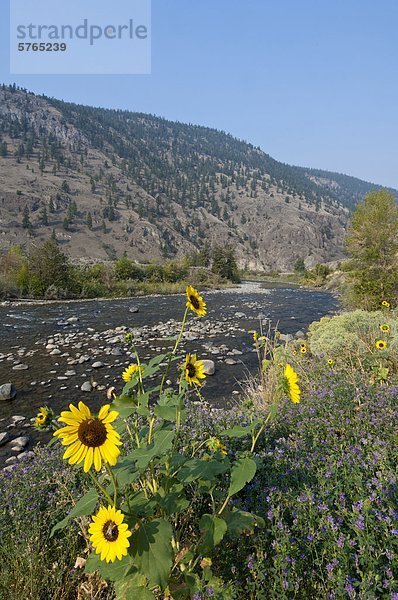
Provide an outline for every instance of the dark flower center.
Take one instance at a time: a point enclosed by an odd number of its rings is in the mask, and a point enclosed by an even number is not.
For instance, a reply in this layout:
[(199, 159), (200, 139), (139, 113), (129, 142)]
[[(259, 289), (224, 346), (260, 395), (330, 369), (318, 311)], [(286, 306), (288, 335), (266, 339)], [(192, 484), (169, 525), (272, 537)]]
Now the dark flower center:
[(107, 438), (107, 433), (105, 425), (98, 419), (89, 419), (82, 422), (78, 429), (78, 437), (81, 443), (86, 446), (91, 447), (98, 447), (103, 445)]
[(119, 533), (117, 524), (114, 522), (110, 520), (108, 520), (104, 525), (102, 531), (104, 536), (106, 540), (110, 542), (114, 542), (118, 537)]
[(196, 376), (196, 369), (193, 363), (188, 363), (186, 367), (187, 372), (188, 376), (188, 377), (192, 378)]
[(190, 301), (194, 308), (197, 310), (200, 308), (200, 303), (197, 297), (195, 296), (190, 296)]

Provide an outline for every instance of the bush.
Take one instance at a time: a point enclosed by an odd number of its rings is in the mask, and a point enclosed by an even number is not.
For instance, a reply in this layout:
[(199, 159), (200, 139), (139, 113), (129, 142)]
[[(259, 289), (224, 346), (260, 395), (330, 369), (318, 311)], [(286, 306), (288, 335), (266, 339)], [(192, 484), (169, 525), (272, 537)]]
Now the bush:
[[(362, 370), (381, 358), (390, 362), (396, 369), (397, 365), (398, 339), (398, 330), (396, 320), (393, 313), (380, 311), (370, 312), (359, 310), (331, 317), (323, 317), (320, 321), (312, 323), (309, 328), (308, 337), (312, 354), (317, 356), (331, 358), (341, 366), (345, 365), (351, 368)], [(380, 339), (385, 339), (387, 343), (387, 349), (381, 352), (376, 348), (375, 342)], [(379, 326), (383, 324), (387, 324), (390, 329), (389, 334), (383, 334)]]

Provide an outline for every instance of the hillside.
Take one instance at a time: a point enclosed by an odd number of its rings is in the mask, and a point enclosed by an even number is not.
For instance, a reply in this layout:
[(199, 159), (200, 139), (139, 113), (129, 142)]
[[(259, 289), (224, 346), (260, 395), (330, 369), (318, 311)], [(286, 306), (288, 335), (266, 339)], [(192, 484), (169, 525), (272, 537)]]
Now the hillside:
[(273, 159), (258, 148), (217, 130), (174, 122), (145, 114), (81, 106), (32, 94), (14, 87), (3, 86), (0, 90), (0, 238), (2, 251), (17, 243), (28, 247), (50, 237), (53, 230), (64, 251), (74, 259), (100, 260), (124, 255), (140, 262), (175, 257), (200, 249), (204, 243), (234, 245), (240, 267), (262, 270), (286, 270), (291, 268), (298, 257), (304, 257), (308, 265), (342, 258), (344, 233), (350, 209), (367, 192), (377, 186), (349, 176), (286, 165)]

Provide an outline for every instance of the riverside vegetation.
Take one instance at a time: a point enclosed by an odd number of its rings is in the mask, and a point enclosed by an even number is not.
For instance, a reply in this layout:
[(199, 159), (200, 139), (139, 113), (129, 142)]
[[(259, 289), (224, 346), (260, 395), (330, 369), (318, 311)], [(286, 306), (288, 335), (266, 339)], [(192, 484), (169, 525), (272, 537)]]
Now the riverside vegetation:
[(180, 292), (186, 288), (188, 278), (196, 286), (221, 287), (228, 282), (239, 283), (239, 276), (234, 249), (230, 246), (210, 248), (207, 244), (202, 250), (180, 260), (170, 260), (163, 263), (153, 263), (146, 265), (139, 265), (124, 256), (112, 262), (80, 265), (72, 264), (62, 251), (55, 238), (53, 238), (44, 243), (32, 248), (27, 255), (20, 246), (13, 247), (4, 255), (0, 257), (0, 298), (39, 298), (50, 299), (111, 297), (130, 296), (154, 293), (166, 294)]
[[(384, 299), (375, 313), (359, 310), (314, 322), (306, 339), (282, 343), (278, 330), (253, 332), (253, 344), (259, 359), (260, 381), (253, 383), (243, 403), (228, 411), (210, 410), (203, 402), (204, 363), (195, 355), (179, 356), (178, 345), (190, 313), (204, 318), (207, 306), (194, 288), (188, 286), (186, 311), (172, 351), (143, 364), (130, 336), (136, 359), (121, 375), (125, 387), (94, 415), (83, 403), (73, 404), (56, 421), (47, 407), (42, 407), (35, 422), (39, 428), (52, 427), (64, 446), (63, 458), (58, 444), (35, 450), (35, 459), (23, 461), (3, 475), (0, 485), (0, 511), (1, 553), (0, 598), (171, 598), (218, 599), (398, 598), (397, 428), (398, 422), (398, 323), (396, 306)], [(177, 387), (170, 387), (168, 378), (173, 370), (180, 374)], [(158, 375), (156, 387), (150, 387), (151, 376)]]

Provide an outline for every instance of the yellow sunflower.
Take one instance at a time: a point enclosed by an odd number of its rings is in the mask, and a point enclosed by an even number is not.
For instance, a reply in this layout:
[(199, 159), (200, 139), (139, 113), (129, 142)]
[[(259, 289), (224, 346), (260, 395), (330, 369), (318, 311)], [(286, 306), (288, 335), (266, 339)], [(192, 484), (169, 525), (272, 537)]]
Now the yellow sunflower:
[(329, 366), (333, 366), (334, 362), (334, 360), (330, 358), (328, 360), (327, 358), (327, 363)]
[(140, 372), (142, 373), (144, 369), (140, 366), (136, 364), (131, 364), (126, 368), (122, 374), (122, 379), (127, 383), (131, 381), (134, 377), (138, 377)]
[(100, 559), (106, 561), (107, 563), (122, 559), (122, 557), (127, 555), (127, 550), (130, 545), (128, 538), (133, 534), (128, 529), (127, 523), (123, 523), (124, 515), (114, 507), (108, 506), (108, 508), (102, 507), (98, 510), (97, 514), (92, 516), (92, 522), (89, 527), (90, 540), (97, 554), (100, 554)]
[(117, 448), (122, 444), (120, 437), (111, 424), (119, 416), (117, 411), (109, 411), (110, 405), (103, 405), (97, 417), (92, 415), (90, 410), (83, 402), (79, 402), (78, 408), (71, 404), (69, 405), (70, 411), (63, 411), (58, 420), (67, 425), (55, 431), (54, 436), (60, 436), (62, 445), (68, 446), (62, 458), (68, 459), (70, 464), (78, 464), (84, 461), (83, 470), (87, 473), (93, 464), (97, 472), (101, 469), (102, 461), (114, 466), (121, 451)]
[(200, 379), (205, 379), (204, 365), (202, 360), (197, 360), (196, 354), (187, 354), (186, 357), (184, 367), (185, 378), (189, 385), (195, 384), (200, 386), (201, 382)]
[(187, 286), (186, 291), (187, 300), (186, 305), (189, 309), (196, 313), (200, 317), (205, 316), (207, 311), (206, 304), (203, 299), (195, 288), (191, 286)]
[(385, 323), (382, 323), (379, 328), (382, 333), (388, 333), (390, 332), (390, 328), (389, 324)]
[(387, 345), (387, 342), (384, 340), (379, 339), (379, 340), (376, 341), (375, 345), (378, 350), (382, 350), (386, 349)]
[(295, 403), (300, 403), (300, 389), (298, 383), (298, 376), (290, 364), (286, 364), (284, 371), (284, 391), (289, 395), (292, 402)]
[(305, 354), (307, 352), (307, 348), (306, 344), (302, 343), (300, 346), (300, 353)]
[(384, 300), (381, 302), (382, 306), (383, 306), (387, 308), (390, 308), (390, 303), (388, 301)]
[(53, 411), (47, 407), (40, 407), (38, 412), (35, 418), (35, 426), (39, 429), (43, 429), (47, 427), (50, 423), (54, 415)]
[(257, 331), (254, 331), (253, 334), (253, 339), (255, 343), (258, 340), (259, 336), (259, 335)]

